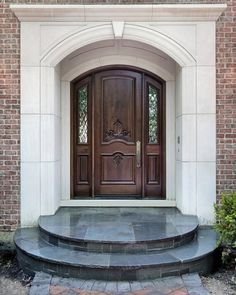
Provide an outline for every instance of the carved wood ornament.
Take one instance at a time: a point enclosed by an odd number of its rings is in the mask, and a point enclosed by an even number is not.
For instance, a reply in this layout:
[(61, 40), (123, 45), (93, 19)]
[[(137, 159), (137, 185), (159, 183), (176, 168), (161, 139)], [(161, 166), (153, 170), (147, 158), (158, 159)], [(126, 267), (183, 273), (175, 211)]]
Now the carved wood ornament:
[(123, 139), (129, 141), (131, 139), (129, 131), (123, 128), (123, 126), (122, 122), (118, 119), (113, 123), (113, 129), (111, 129), (105, 132), (105, 141), (109, 141), (113, 139)]
[(115, 154), (113, 158), (113, 162), (114, 162), (116, 167), (119, 167), (123, 159), (122, 155), (120, 153), (116, 153), (118, 154)]

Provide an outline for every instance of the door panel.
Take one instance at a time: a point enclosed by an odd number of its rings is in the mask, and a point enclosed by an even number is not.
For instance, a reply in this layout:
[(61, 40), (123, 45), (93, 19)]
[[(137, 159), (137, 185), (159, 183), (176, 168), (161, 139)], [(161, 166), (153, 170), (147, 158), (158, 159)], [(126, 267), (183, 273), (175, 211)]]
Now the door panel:
[(91, 193), (92, 178), (91, 177), (91, 164), (92, 160), (91, 153), (91, 96), (92, 91), (91, 77), (88, 77), (75, 85), (74, 90), (74, 101), (72, 105), (72, 111), (74, 131), (73, 141), (73, 145), (74, 161), (73, 178), (74, 194), (77, 195), (89, 196)]
[(147, 177), (147, 184), (151, 185), (156, 184), (157, 186), (160, 182), (160, 157), (157, 155), (148, 155), (147, 172), (148, 170)]
[(148, 76), (145, 76), (144, 81), (144, 87), (145, 91), (144, 94), (145, 104), (144, 123), (146, 131), (144, 137), (144, 150), (145, 174), (145, 196), (153, 196), (162, 195), (162, 188), (161, 184), (162, 178), (162, 163), (161, 159), (162, 155), (162, 145), (161, 147), (162, 139), (162, 119), (163, 115), (162, 106), (162, 84)]
[(100, 97), (96, 91), (96, 98), (102, 103), (101, 108), (101, 122), (102, 130), (103, 142), (109, 142), (118, 140), (122, 140), (126, 142), (134, 142), (135, 132), (135, 106), (136, 102), (135, 100), (136, 96), (135, 89), (135, 82), (133, 78), (122, 76), (115, 76), (114, 72), (112, 77), (97, 78), (102, 83), (101, 88)]
[(73, 131), (72, 136), (72, 196), (121, 195), (135, 195), (146, 197), (164, 198), (165, 179), (164, 174), (164, 147), (165, 139), (163, 130), (165, 116), (164, 111), (163, 82), (139, 71), (126, 69), (113, 69), (96, 72), (73, 84), (73, 98), (71, 110)]
[(95, 143), (95, 195), (102, 195), (111, 194), (120, 195), (132, 194), (141, 195), (141, 169), (136, 167), (136, 141), (141, 139), (141, 74), (123, 70), (114, 70), (112, 71), (106, 71), (95, 75)]
[(119, 152), (113, 154), (101, 156), (102, 172), (101, 184), (135, 184), (135, 168), (134, 155), (129, 155), (127, 154), (125, 155)]
[(80, 155), (79, 155), (77, 159), (77, 172), (78, 170), (77, 177), (77, 183), (80, 184), (89, 184), (89, 166), (88, 168), (89, 160), (89, 156), (84, 154)]

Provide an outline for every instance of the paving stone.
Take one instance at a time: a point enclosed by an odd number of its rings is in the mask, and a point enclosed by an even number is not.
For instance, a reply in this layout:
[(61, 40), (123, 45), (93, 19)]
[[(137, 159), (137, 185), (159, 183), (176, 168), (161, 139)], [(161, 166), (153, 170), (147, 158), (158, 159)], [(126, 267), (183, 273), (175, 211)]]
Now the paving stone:
[(91, 291), (83, 292), (85, 291), (81, 291), (77, 294), (82, 295), (112, 295), (114, 294), (105, 293), (107, 292), (95, 291)]
[(134, 295), (166, 295), (164, 294), (159, 292), (158, 290), (149, 288), (147, 288), (133, 292)]
[(155, 285), (157, 290), (162, 294), (168, 294), (172, 291), (170, 287), (168, 285), (167, 281), (164, 279), (155, 279), (157, 280), (153, 280), (154, 285)]
[(200, 286), (196, 287), (187, 287), (188, 293), (190, 295), (209, 295), (209, 293), (207, 289), (206, 289), (202, 286), (198, 287)]
[(184, 287), (184, 283), (182, 279), (180, 278), (182, 277), (170, 277), (166, 278), (160, 279), (156, 281), (153, 281), (159, 284), (159, 286), (167, 286), (172, 289), (179, 289), (183, 287)]
[(202, 286), (202, 282), (198, 274), (194, 273), (195, 274), (188, 274), (182, 275), (182, 278), (184, 282), (187, 287), (197, 287)]
[(152, 288), (150, 289), (155, 288), (156, 288), (154, 282), (150, 281), (143, 281), (142, 280), (141, 285), (143, 289), (148, 288)]
[(49, 294), (49, 290), (52, 277), (52, 276), (46, 273), (41, 272), (37, 272), (39, 273), (36, 273), (34, 278), (32, 282), (32, 286), (30, 289), (29, 294), (32, 295), (47, 295)]
[(37, 272), (35, 275), (35, 276), (32, 282), (32, 285), (46, 285), (51, 283), (52, 277), (51, 275), (43, 272)]
[(99, 291), (105, 291), (107, 282), (105, 281), (100, 281), (96, 280), (94, 283), (93, 288), (92, 286), (92, 290)]
[(86, 280), (81, 287), (83, 290), (92, 290), (92, 288), (95, 282), (95, 280)]
[(105, 291), (108, 292), (112, 292), (110, 293), (115, 294), (116, 291), (117, 293), (117, 282), (115, 281), (108, 281), (106, 285), (106, 287)]
[(140, 282), (138, 281), (131, 281), (130, 283), (131, 291), (133, 292), (139, 290), (143, 289), (142, 288), (142, 286)]
[(43, 273), (37, 273), (30, 289), (30, 295), (96, 295), (209, 295), (208, 291), (202, 286), (201, 280), (198, 274), (188, 275), (183, 275), (183, 279), (180, 277), (172, 277), (153, 280), (139, 281), (118, 281), (120, 282), (112, 281), (90, 280), (78, 280), (80, 279), (63, 278), (55, 276), (51, 278), (51, 276)]
[(58, 286), (51, 286), (50, 289), (50, 295), (77, 295), (80, 294), (73, 289), (67, 288), (68, 287)]
[(47, 295), (51, 294), (49, 292), (50, 286), (51, 285), (47, 284), (42, 285), (38, 284), (36, 285), (32, 285), (31, 289), (30, 287), (29, 295)]
[(117, 283), (117, 287), (118, 293), (124, 292), (122, 293), (126, 292), (130, 292), (131, 291), (130, 287), (130, 283), (128, 282), (119, 282)]
[(189, 294), (186, 288), (181, 288), (176, 290), (175, 290), (169, 293), (168, 295), (189, 295)]
[(202, 282), (198, 274), (194, 273), (196, 274), (191, 274), (183, 275), (182, 277), (185, 285), (188, 291), (189, 295), (209, 295), (209, 292), (203, 287)]
[(53, 285), (58, 286), (56, 285), (67, 287), (76, 288), (80, 288), (83, 284), (86, 281), (84, 280), (69, 278), (63, 278), (55, 276), (53, 276), (51, 281), (51, 285)]

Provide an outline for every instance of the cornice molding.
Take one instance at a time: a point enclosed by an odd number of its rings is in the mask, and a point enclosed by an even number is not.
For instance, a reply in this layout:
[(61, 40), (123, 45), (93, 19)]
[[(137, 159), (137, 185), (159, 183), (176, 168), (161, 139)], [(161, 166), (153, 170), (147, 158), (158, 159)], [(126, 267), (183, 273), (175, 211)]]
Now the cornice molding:
[(25, 22), (59, 22), (57, 21), (76, 22), (125, 21), (151, 22), (166, 21), (216, 21), (222, 13), (227, 8), (226, 4), (168, 4), (127, 5), (48, 5), (38, 4), (34, 5), (20, 4), (12, 4), (10, 7), (20, 21)]

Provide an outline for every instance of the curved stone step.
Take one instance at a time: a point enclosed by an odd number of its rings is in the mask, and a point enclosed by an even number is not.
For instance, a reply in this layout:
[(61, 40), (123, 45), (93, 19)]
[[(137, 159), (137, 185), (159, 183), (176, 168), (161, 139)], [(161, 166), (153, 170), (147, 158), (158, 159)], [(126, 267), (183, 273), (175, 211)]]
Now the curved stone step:
[(161, 249), (174, 248), (185, 244), (193, 240), (197, 231), (198, 225), (198, 220), (196, 216), (184, 215), (179, 212), (176, 208), (60, 208), (56, 214), (52, 216), (41, 216), (39, 219), (39, 225), (41, 237), (47, 242), (57, 246), (69, 248), (80, 251), (84, 251), (110, 253), (137, 253), (141, 252), (148, 253)]
[(66, 277), (74, 277), (86, 279), (117, 280), (142, 280), (193, 272), (198, 272), (204, 274), (212, 271), (214, 253), (216, 249), (216, 235), (213, 230), (205, 229), (200, 230), (196, 239), (190, 243), (174, 249), (161, 250), (156, 253), (144, 254), (136, 254), (98, 253), (79, 251), (63, 248), (49, 244), (41, 239), (37, 228), (30, 228), (17, 230), (14, 239), (17, 249), (19, 262), (24, 270), (30, 273), (38, 271), (42, 271)]

